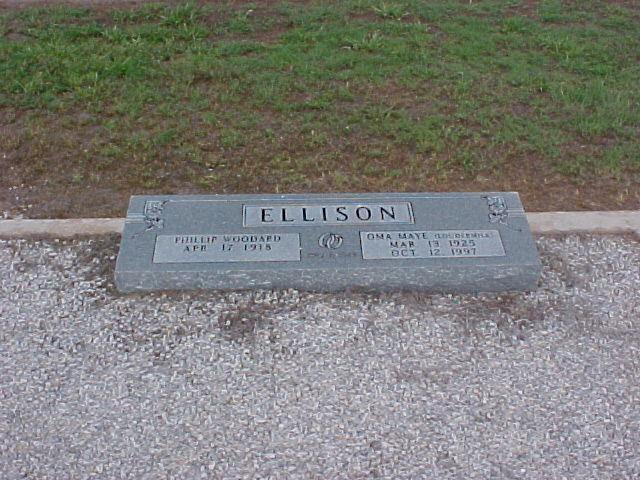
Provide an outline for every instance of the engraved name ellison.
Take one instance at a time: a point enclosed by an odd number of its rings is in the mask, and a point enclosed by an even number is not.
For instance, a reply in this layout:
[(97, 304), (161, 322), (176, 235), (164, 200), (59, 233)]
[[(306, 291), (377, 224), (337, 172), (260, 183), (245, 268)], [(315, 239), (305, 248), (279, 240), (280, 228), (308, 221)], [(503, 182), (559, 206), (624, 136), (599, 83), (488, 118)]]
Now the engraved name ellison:
[(375, 223), (413, 223), (413, 215), (410, 204), (406, 201), (392, 204), (363, 204), (309, 205), (278, 205), (244, 206), (244, 226), (289, 225), (312, 225), (323, 224), (327, 225)]

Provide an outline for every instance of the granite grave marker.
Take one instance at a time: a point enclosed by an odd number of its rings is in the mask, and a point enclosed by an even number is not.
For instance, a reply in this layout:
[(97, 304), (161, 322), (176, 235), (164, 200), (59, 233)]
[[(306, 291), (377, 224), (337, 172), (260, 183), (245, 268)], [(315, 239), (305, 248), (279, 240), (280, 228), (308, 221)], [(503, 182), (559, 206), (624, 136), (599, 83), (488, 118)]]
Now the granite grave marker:
[(116, 266), (115, 278), (118, 289), (124, 292), (151, 290), (293, 288), (317, 291), (368, 290), (416, 290), (436, 292), (467, 292), (525, 290), (534, 288), (541, 271), (541, 265), (519, 197), (515, 192), (490, 193), (412, 193), (271, 195), (133, 196), (130, 202)]

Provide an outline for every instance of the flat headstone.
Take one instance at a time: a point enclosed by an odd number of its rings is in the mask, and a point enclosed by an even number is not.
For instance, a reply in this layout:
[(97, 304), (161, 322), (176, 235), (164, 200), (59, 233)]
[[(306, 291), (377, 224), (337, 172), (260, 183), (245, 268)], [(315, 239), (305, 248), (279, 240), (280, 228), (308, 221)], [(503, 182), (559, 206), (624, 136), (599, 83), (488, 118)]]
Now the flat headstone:
[(541, 272), (541, 265), (519, 197), (515, 192), (491, 192), (487, 193), (412, 193), (271, 195), (133, 196), (130, 201), (115, 272), (116, 286), (123, 292), (155, 290), (292, 288), (316, 291), (369, 290), (416, 290), (438, 292), (512, 291), (533, 289)]

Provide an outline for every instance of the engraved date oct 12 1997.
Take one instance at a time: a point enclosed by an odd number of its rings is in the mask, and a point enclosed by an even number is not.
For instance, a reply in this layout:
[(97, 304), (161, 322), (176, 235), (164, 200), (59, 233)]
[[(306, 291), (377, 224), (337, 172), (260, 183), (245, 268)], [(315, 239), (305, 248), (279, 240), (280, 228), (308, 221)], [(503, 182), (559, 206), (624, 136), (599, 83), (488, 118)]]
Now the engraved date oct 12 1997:
[(362, 252), (364, 260), (423, 258), (480, 257), (505, 256), (505, 252), (499, 232), (495, 230), (448, 230), (446, 231), (394, 231), (360, 232)]

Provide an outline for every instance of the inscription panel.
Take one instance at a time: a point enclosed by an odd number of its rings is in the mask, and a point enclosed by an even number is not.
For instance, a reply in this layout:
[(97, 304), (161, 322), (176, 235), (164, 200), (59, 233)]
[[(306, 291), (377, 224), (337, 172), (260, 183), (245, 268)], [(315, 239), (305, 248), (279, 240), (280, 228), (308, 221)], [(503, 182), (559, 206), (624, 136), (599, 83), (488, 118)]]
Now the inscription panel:
[(340, 204), (304, 204), (300, 205), (286, 204), (244, 205), (243, 212), (243, 226), (248, 227), (279, 226), (307, 226), (330, 225), (375, 224), (399, 224), (414, 223), (412, 207), (410, 202), (379, 203), (346, 203)]
[(495, 230), (442, 230), (440, 231), (394, 231), (360, 232), (362, 252), (364, 260), (432, 258), (468, 258), (506, 256), (499, 232)]
[(298, 233), (271, 233), (269, 234), (200, 234), (178, 235), (158, 235), (156, 239), (153, 258), (153, 263), (206, 263), (229, 262), (267, 262), (300, 261), (300, 238)]

